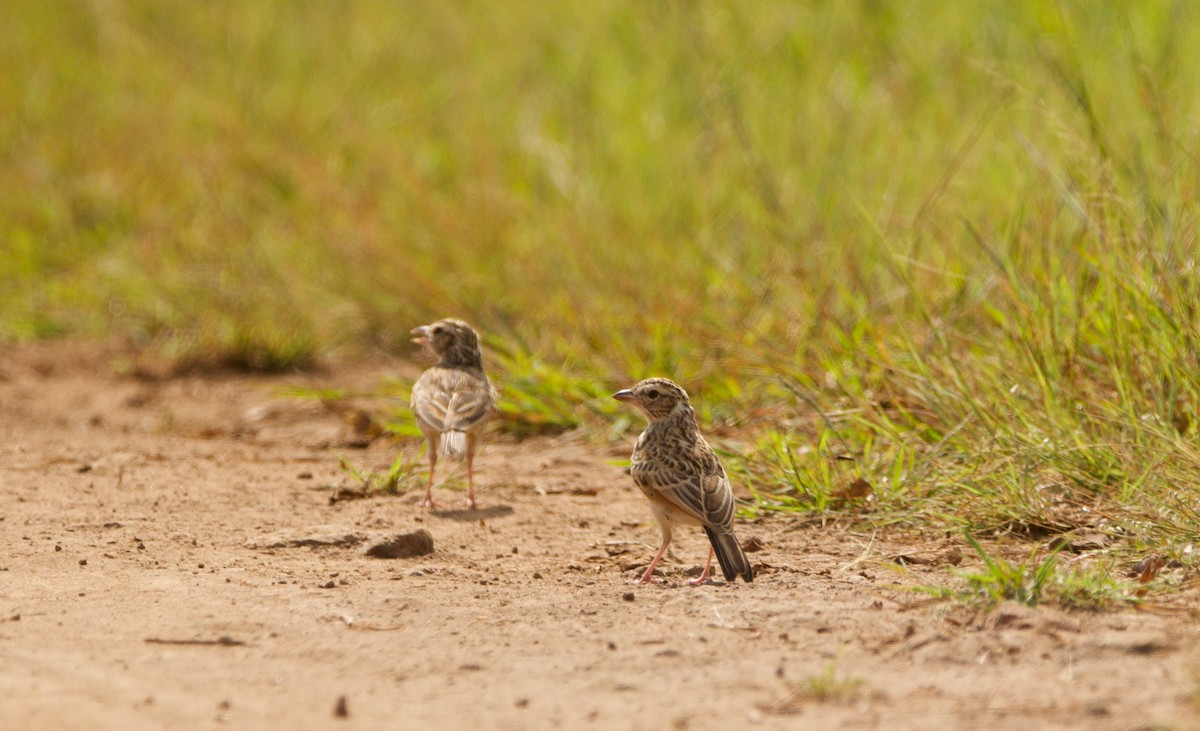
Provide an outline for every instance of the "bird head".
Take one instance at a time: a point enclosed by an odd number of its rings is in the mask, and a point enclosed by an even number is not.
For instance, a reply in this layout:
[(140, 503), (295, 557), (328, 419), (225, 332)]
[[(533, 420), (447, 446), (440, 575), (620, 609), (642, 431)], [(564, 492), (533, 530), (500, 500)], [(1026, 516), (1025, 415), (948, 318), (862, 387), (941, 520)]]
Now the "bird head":
[(438, 355), (442, 365), (455, 366), (482, 367), (482, 356), (480, 351), (478, 335), (467, 323), (456, 319), (446, 318), (429, 325), (414, 328), (411, 332), (413, 342), (428, 347)]
[(641, 381), (631, 388), (619, 391), (612, 395), (615, 399), (632, 404), (644, 412), (651, 422), (667, 418), (684, 410), (691, 411), (688, 395), (680, 386), (665, 378), (652, 378)]

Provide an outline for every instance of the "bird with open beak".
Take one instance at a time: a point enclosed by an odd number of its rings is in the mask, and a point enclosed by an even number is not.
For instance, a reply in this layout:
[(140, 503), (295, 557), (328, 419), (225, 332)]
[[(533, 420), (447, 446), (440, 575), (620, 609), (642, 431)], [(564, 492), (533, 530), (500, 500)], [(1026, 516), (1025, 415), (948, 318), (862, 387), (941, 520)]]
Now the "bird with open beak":
[(753, 570), (733, 531), (734, 497), (730, 483), (718, 458), (699, 432), (694, 412), (684, 389), (668, 379), (651, 378), (613, 394), (613, 398), (634, 405), (648, 417), (649, 425), (636, 442), (631, 459), (631, 476), (649, 501), (651, 510), (660, 526), (663, 540), (661, 547), (641, 577), (640, 583), (653, 583), (655, 567), (666, 552), (677, 526), (694, 525), (703, 527), (711, 546), (701, 577), (689, 583), (704, 584), (709, 580), (712, 557), (716, 555), (725, 579), (732, 582), (739, 575), (748, 583), (753, 580)]
[(440, 360), (422, 374), (413, 386), (410, 403), (415, 419), (428, 444), (429, 476), (426, 493), (422, 505), (431, 509), (436, 507), (432, 494), (436, 464), (440, 456), (465, 457), (468, 481), (467, 507), (474, 509), (477, 505), (474, 492), (473, 463), (475, 448), (484, 425), (493, 412), (496, 394), (484, 371), (477, 333), (465, 322), (455, 319), (442, 319), (430, 325), (418, 327), (412, 330), (413, 341), (432, 350)]

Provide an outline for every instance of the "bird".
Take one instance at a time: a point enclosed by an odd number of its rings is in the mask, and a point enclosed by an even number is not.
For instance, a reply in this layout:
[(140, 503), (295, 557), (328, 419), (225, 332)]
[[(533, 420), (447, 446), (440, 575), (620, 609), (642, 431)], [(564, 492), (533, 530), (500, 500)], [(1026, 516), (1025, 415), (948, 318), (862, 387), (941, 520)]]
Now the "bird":
[(662, 532), (662, 545), (640, 579), (640, 583), (654, 583), (653, 572), (672, 540), (674, 529), (680, 526), (697, 525), (703, 528), (710, 542), (710, 549), (703, 573), (689, 584), (701, 585), (708, 582), (714, 553), (726, 580), (732, 582), (738, 575), (748, 582), (753, 581), (753, 570), (733, 531), (734, 497), (729, 480), (718, 458), (701, 434), (686, 391), (668, 378), (650, 378), (613, 394), (613, 398), (640, 408), (650, 422), (636, 442), (631, 459), (631, 476), (647, 499)]
[(432, 494), (437, 461), (441, 456), (465, 457), (468, 480), (467, 508), (477, 508), (474, 491), (473, 460), (478, 437), (495, 408), (496, 391), (484, 372), (478, 334), (471, 326), (461, 320), (447, 318), (412, 330), (413, 341), (431, 349), (439, 359), (437, 363), (425, 370), (412, 387), (410, 407), (428, 445), (429, 478), (422, 506), (431, 509), (436, 507)]

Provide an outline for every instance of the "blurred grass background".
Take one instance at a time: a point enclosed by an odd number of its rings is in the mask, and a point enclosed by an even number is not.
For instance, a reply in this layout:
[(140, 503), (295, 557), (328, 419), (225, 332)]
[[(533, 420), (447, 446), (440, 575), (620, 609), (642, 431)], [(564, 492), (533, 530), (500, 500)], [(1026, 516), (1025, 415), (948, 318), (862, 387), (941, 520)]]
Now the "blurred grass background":
[(1197, 525), (1197, 218), (1200, 4), (1178, 1), (641, 2), (612, 0), (416, 3), (8, 1), (0, 6), (0, 338), (11, 341), (67, 335), (115, 337), (164, 352), (184, 367), (288, 368), (376, 349), (407, 353), (409, 328), (447, 314), (466, 318), (482, 329), (514, 424), (570, 424), (616, 411), (605, 395), (639, 376), (670, 375), (691, 389), (708, 429), (741, 439), (730, 459), (765, 507), (826, 511), (859, 499), (845, 487), (863, 479), (880, 519), (1042, 533), (1089, 525), (1189, 556)]

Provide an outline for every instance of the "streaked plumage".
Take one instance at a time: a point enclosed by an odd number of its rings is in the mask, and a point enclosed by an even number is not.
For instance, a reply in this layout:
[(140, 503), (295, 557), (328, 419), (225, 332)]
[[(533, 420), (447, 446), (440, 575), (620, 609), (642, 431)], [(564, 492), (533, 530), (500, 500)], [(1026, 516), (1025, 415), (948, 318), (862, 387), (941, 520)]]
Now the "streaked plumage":
[(717, 457), (700, 433), (686, 391), (668, 379), (651, 378), (640, 382), (632, 388), (617, 392), (613, 398), (631, 403), (643, 411), (649, 419), (649, 425), (637, 441), (631, 459), (631, 473), (635, 482), (650, 502), (651, 509), (662, 530), (663, 544), (640, 579), (644, 583), (651, 583), (654, 569), (672, 540), (674, 528), (684, 525), (697, 525), (703, 527), (712, 548), (701, 577), (693, 583), (703, 583), (708, 580), (713, 554), (717, 555), (724, 577), (731, 582), (738, 575), (748, 582), (753, 580), (753, 571), (733, 532), (734, 496), (727, 476)]
[(413, 329), (414, 342), (429, 346), (440, 360), (425, 371), (413, 386), (410, 406), (428, 445), (429, 461), (429, 479), (423, 505), (430, 508), (436, 507), (431, 494), (438, 456), (465, 456), (468, 475), (468, 507), (476, 508), (473, 483), (473, 459), (477, 438), (494, 408), (495, 392), (483, 369), (478, 335), (466, 322), (454, 319), (444, 319), (429, 325)]

